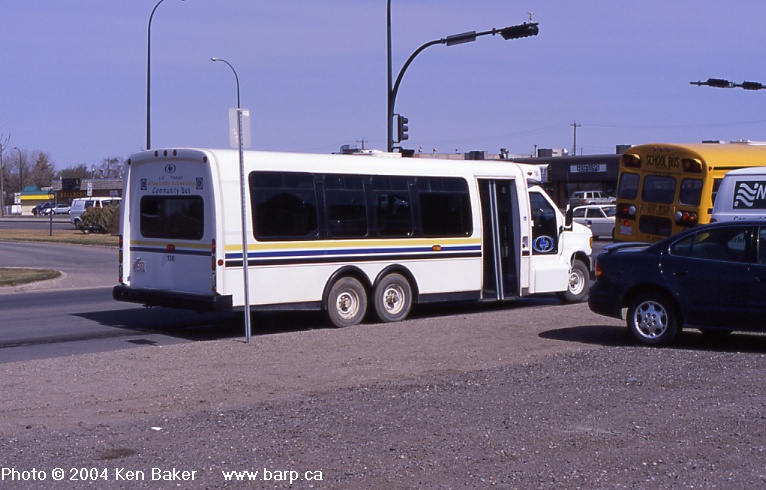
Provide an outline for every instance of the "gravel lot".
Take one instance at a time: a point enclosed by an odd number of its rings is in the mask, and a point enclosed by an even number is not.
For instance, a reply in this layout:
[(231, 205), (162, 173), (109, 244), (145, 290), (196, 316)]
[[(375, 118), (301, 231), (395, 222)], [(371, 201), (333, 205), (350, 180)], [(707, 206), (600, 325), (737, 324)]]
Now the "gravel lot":
[[(762, 388), (766, 362), (766, 336), (734, 335), (717, 345), (697, 333), (687, 332), (675, 348), (657, 349), (634, 346), (621, 322), (594, 316), (582, 305), (470, 310), (390, 325), (365, 325), (343, 330), (321, 329), (256, 336), (251, 347), (231, 339), (3, 365), (3, 401), (0, 408), (0, 468), (13, 468), (28, 480), (1, 480), (2, 488), (344, 488), (762, 488), (766, 482), (766, 398)], [(259, 471), (252, 482), (226, 482), (223, 471)], [(46, 481), (31, 481), (32, 469), (46, 472)], [(52, 482), (54, 468), (64, 469), (64, 481)], [(83, 475), (70, 468), (97, 469)], [(73, 474), (87, 477), (85, 481), (69, 481)], [(140, 481), (118, 480), (131, 475)], [(153, 475), (175, 480), (152, 480)]]

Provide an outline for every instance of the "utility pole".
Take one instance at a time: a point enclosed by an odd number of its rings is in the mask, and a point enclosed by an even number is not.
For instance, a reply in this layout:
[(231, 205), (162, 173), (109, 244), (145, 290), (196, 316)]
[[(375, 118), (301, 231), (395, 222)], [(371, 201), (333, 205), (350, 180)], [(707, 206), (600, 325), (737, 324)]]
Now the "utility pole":
[(573, 157), (577, 155), (577, 128), (582, 126), (581, 124), (577, 124), (575, 120), (571, 125), (574, 129), (573, 153)]

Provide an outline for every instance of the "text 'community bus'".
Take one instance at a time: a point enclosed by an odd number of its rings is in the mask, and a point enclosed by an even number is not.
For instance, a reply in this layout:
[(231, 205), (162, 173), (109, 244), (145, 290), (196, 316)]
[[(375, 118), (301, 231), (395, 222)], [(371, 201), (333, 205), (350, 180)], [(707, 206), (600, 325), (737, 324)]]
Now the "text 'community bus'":
[(404, 320), (414, 303), (463, 300), (501, 301), (537, 293), (558, 293), (567, 301), (580, 301), (588, 291), (591, 231), (566, 219), (540, 187), (528, 185), (528, 178), (536, 168), (512, 163), (404, 158), (389, 156), (320, 155), (255, 152), (245, 152), (245, 162), (248, 235), (246, 251), (242, 246), (241, 209), (238, 152), (230, 150), (181, 149), (138, 152), (129, 159), (122, 210), (119, 284), (112, 293), (115, 299), (155, 306), (170, 306), (205, 311), (240, 309), (244, 306), (243, 266), (247, 267), (250, 294), (249, 303), (253, 310), (294, 309), (324, 309), (335, 326), (359, 324), (370, 306), (382, 322)]

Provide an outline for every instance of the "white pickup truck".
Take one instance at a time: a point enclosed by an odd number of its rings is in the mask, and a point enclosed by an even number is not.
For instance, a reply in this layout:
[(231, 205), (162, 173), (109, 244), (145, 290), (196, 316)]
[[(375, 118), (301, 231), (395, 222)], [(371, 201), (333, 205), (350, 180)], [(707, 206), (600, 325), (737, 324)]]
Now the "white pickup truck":
[(616, 198), (612, 197), (601, 191), (575, 191), (570, 197), (570, 204), (572, 207), (595, 204), (612, 204), (616, 203)]

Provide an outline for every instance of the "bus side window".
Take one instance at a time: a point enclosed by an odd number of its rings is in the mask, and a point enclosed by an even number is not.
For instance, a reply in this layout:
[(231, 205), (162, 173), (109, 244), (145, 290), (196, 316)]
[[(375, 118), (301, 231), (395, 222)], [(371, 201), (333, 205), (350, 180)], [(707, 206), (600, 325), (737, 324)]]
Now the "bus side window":
[(250, 176), (250, 189), (253, 213), (253, 232), (256, 239), (263, 240), (300, 240), (318, 237), (318, 211), (314, 177), (309, 173), (252, 172)]
[(328, 222), (328, 230), (330, 237), (341, 238), (359, 238), (366, 237), (368, 233), (367, 208), (363, 178), (359, 176), (341, 175), (325, 175), (325, 198), (326, 214)]
[(407, 237), (413, 235), (412, 207), (410, 201), (409, 189), (406, 177), (375, 176), (372, 180), (374, 203), (375, 227), (379, 236), (386, 237)]

